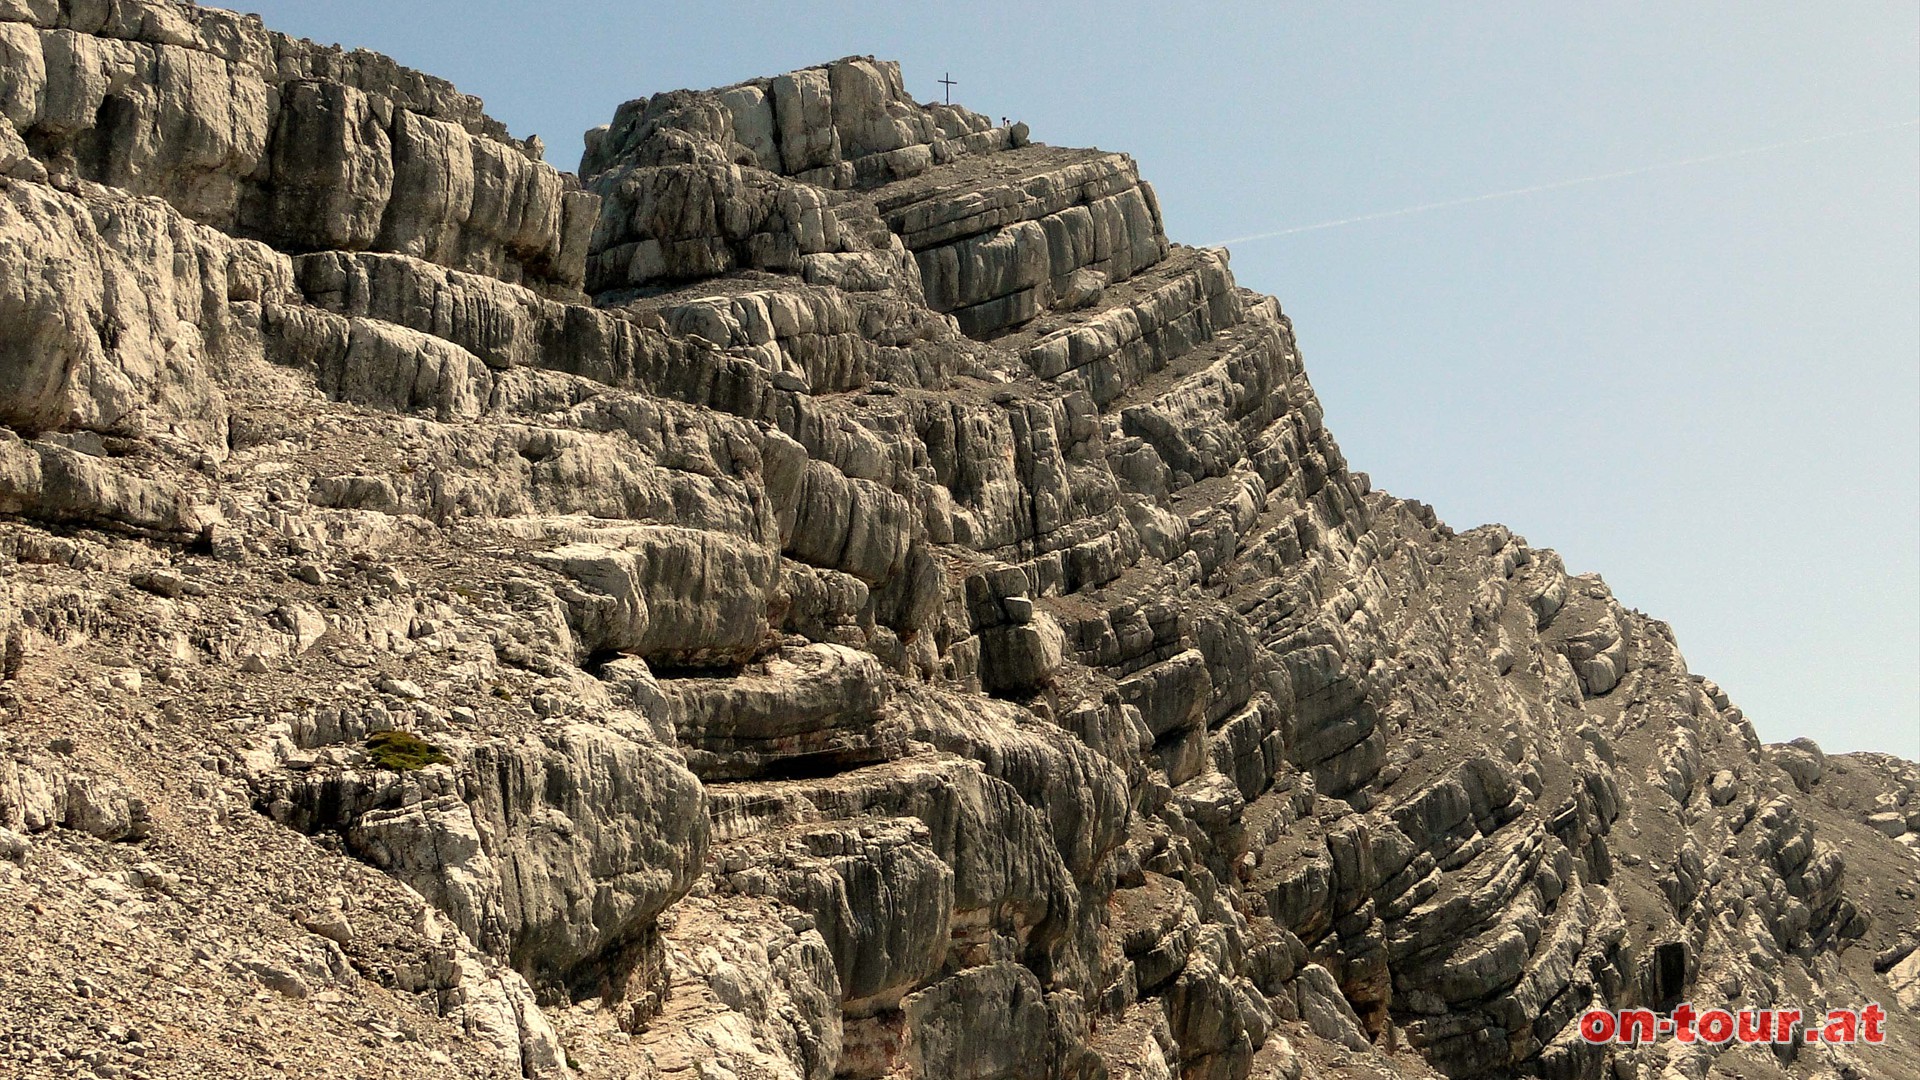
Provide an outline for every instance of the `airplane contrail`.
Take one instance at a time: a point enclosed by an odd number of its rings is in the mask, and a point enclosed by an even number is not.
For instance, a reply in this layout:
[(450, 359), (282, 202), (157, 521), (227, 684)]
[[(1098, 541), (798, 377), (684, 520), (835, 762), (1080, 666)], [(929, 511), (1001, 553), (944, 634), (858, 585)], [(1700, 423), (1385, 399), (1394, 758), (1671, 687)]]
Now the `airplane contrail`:
[(1920, 126), (1920, 119), (1857, 129), (1682, 159), (1461, 198), (1445, 200), (1283, 229), (1247, 235), (1219, 241), (1209, 246), (1220, 246), (1266, 240), (1354, 224), (1383, 220), (1512, 197), (1547, 192), (1571, 187), (1772, 152), (1830, 141)]

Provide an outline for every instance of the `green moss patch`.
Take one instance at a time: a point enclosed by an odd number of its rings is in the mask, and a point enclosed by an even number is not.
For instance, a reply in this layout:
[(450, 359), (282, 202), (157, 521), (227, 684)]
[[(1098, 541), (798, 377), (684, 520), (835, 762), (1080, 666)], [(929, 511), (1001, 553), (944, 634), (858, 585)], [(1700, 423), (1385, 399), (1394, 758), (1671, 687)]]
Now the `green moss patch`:
[(401, 772), (418, 770), (436, 764), (448, 763), (450, 759), (443, 751), (410, 732), (392, 730), (374, 733), (366, 741), (367, 750), (375, 767)]

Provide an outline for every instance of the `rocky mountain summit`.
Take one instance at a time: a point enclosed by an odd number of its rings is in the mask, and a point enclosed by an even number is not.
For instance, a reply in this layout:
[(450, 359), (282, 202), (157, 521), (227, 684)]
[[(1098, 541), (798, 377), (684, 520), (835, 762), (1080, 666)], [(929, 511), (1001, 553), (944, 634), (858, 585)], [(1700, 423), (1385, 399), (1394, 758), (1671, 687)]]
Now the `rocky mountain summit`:
[[(567, 175), (448, 84), (380, 57), (283, 37), (248, 16), (162, 0), (0, 0), (0, 1072), (24, 1076), (636, 1077), (651, 1080), (1909, 1077), (1920, 1076), (1920, 766), (1888, 757), (1765, 744), (1718, 686), (1686, 669), (1672, 630), (1498, 525), (1457, 532), (1349, 468), (1327, 428), (1280, 304), (1235, 286), (1226, 252), (1171, 243), (1153, 191), (1125, 154), (1051, 147), (958, 106), (915, 104), (894, 64), (858, 57), (711, 91), (666, 93), (622, 104)], [(1588, 1046), (1576, 1028), (1585, 1009), (1886, 1006), (1886, 1044)]]

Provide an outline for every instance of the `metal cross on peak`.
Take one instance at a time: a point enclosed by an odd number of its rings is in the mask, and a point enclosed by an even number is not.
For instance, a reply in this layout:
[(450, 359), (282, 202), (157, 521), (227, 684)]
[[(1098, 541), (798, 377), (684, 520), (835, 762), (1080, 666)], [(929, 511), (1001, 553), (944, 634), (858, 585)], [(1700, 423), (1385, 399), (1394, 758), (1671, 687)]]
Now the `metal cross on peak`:
[(943, 77), (939, 82), (946, 88), (945, 93), (945, 103), (951, 105), (951, 87), (958, 83), (951, 79), (949, 72), (943, 72)]

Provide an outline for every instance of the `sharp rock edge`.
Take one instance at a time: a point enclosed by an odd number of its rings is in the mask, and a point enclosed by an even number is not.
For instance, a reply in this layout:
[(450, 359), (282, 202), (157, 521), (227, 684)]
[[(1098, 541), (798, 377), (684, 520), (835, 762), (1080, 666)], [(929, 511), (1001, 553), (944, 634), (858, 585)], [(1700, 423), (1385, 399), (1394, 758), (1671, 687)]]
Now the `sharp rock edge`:
[[(860, 56), (725, 88), (629, 101), (589, 137), (579, 177), (557, 171), (454, 87), (370, 53), (318, 47), (217, 9), (142, 0), (0, 0), (0, 1032), (0, 1071), (21, 1075), (782, 1078), (1841, 1077), (1920, 1077), (1914, 764), (1761, 742), (1726, 694), (1685, 667), (1671, 630), (1497, 525), (1459, 533), (1351, 471), (1326, 427), (1280, 305), (1236, 286), (1225, 252), (1170, 243), (1152, 190), (1125, 154), (1056, 148), (960, 107), (912, 102), (896, 65)], [(1582, 1010), (1686, 1000), (1760, 1007), (1887, 1005), (1887, 1046), (1588, 1048), (1575, 1031)]]

